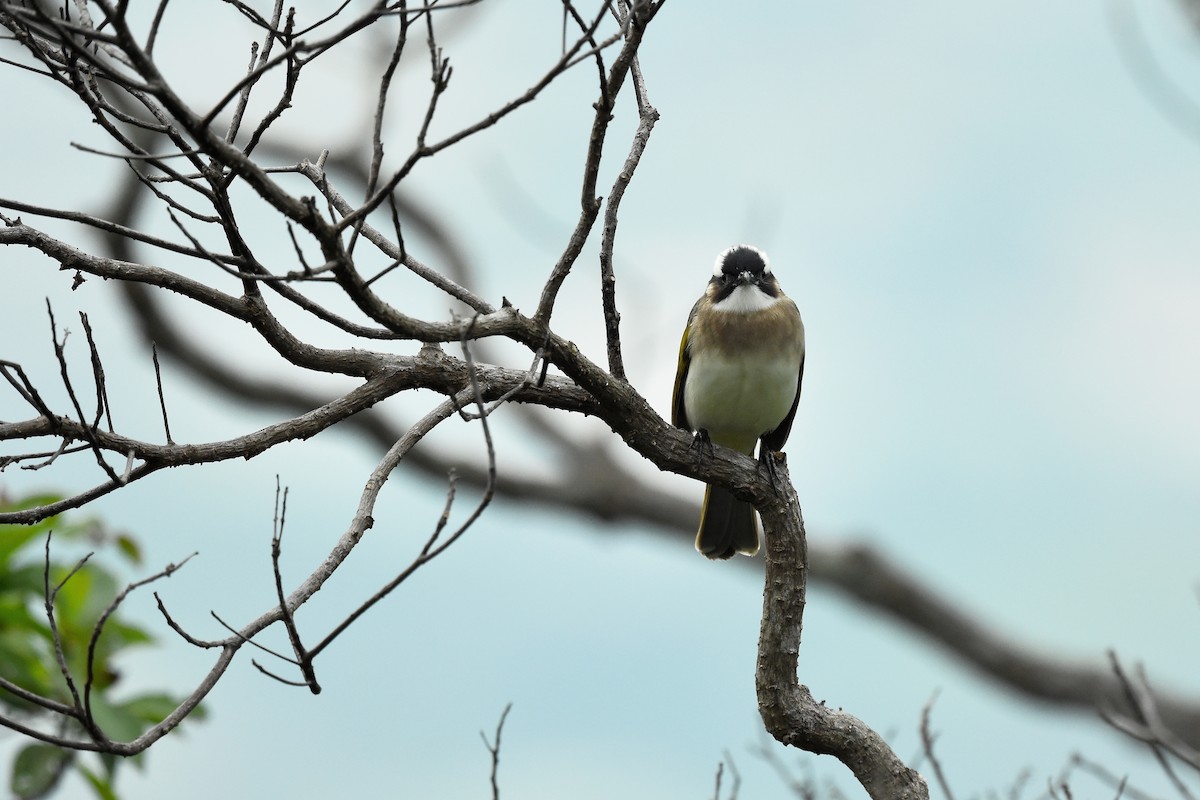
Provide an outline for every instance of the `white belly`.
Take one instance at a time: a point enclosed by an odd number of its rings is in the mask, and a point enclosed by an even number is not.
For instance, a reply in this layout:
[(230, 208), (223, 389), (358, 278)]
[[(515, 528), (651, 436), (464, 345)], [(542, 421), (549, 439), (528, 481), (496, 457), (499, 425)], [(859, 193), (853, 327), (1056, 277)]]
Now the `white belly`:
[(733, 357), (722, 355), (697, 355), (691, 361), (684, 389), (684, 405), (688, 421), (693, 428), (707, 430), (713, 442), (750, 454), (760, 436), (778, 427), (791, 409), (795, 396), (800, 365), (798, 358), (789, 358), (776, 352), (764, 356), (748, 355)]

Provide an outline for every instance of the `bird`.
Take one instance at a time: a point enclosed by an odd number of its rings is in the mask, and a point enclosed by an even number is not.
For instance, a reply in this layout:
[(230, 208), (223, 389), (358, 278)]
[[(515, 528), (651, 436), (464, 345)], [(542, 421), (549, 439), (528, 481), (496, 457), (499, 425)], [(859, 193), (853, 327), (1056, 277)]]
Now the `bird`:
[[(742, 243), (720, 252), (705, 290), (692, 308), (682, 338), (672, 400), (672, 425), (695, 433), (694, 444), (710, 447), (712, 442), (751, 456), (761, 441), (760, 457), (764, 462), (783, 447), (791, 430), (800, 397), (805, 358), (805, 330), (798, 307), (783, 291), (763, 250)], [(711, 559), (727, 559), (738, 553), (753, 556), (759, 551), (758, 524), (752, 504), (736, 498), (729, 489), (709, 483), (707, 487), (695, 544), (698, 551)]]

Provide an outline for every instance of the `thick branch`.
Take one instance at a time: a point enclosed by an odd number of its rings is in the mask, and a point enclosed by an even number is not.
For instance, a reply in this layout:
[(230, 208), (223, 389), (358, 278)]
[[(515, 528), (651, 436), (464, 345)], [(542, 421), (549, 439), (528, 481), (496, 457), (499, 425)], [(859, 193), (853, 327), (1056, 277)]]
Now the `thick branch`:
[(872, 798), (894, 800), (928, 798), (928, 788), (919, 774), (902, 763), (879, 734), (852, 715), (815, 701), (807, 687), (799, 683), (797, 673), (807, 578), (807, 544), (798, 499), (787, 475), (786, 467), (780, 463), (774, 487), (777, 493), (760, 506), (766, 542), (765, 552), (766, 566), (763, 610), (756, 677), (760, 713), (766, 728), (778, 741), (810, 752), (834, 755), (851, 770)]

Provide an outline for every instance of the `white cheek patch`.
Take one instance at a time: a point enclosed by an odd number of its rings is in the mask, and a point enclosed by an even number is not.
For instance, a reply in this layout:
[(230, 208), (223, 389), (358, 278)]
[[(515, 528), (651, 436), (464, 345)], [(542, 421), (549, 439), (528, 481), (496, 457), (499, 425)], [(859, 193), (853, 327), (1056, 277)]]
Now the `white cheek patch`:
[(729, 296), (712, 306), (715, 311), (724, 312), (750, 313), (764, 310), (769, 308), (779, 301), (779, 298), (770, 296), (754, 285), (747, 284), (737, 286)]

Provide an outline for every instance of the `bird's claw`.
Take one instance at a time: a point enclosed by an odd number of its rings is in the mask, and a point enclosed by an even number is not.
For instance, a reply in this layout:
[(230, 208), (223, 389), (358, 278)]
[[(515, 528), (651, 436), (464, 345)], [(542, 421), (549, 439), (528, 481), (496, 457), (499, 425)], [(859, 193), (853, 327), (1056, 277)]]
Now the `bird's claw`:
[(777, 459), (785, 456), (779, 451), (775, 451), (768, 448), (764, 445), (760, 447), (759, 460), (765, 467), (769, 478), (774, 485), (777, 481), (778, 476), (777, 467)]

